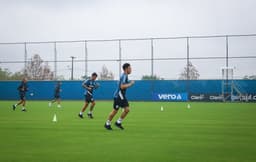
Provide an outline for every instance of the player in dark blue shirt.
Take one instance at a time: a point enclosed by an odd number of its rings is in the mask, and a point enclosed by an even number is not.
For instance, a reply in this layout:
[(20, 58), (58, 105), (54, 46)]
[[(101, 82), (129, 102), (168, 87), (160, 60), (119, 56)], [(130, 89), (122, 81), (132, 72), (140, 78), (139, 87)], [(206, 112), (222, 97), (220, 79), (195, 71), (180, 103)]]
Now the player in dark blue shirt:
[(58, 103), (57, 107), (60, 108), (61, 108), (60, 101), (61, 97), (60, 99), (60, 92), (62, 91), (61, 86), (62, 83), (59, 81), (58, 81), (54, 90), (54, 98), (50, 103), (49, 101), (49, 106), (50, 108), (52, 104), (57, 101), (57, 105)]
[(117, 113), (119, 109), (119, 108), (123, 108), (124, 110), (121, 115), (120, 117), (115, 123), (116, 126), (121, 129), (125, 129), (124, 128), (121, 123), (129, 112), (129, 105), (128, 101), (126, 97), (126, 89), (130, 87), (134, 84), (134, 81), (129, 81), (128, 76), (131, 72), (131, 67), (129, 63), (125, 63), (123, 66), (123, 71), (125, 72), (121, 75), (117, 89), (115, 92), (114, 97), (113, 109), (111, 113), (109, 115), (108, 119), (105, 124), (104, 127), (108, 130), (112, 130), (111, 126), (111, 122), (113, 118)]
[(86, 109), (91, 102), (90, 108), (90, 111), (87, 113), (88, 117), (92, 119), (93, 117), (92, 112), (95, 105), (96, 104), (94, 99), (93, 96), (93, 91), (99, 87), (99, 84), (95, 81), (97, 77), (97, 73), (92, 73), (91, 78), (83, 82), (83, 84), (82, 85), (84, 89), (85, 87), (85, 94), (84, 92), (85, 98), (85, 103), (83, 107), (78, 115), (81, 118), (83, 118), (83, 113)]
[(25, 113), (26, 109), (25, 107), (26, 101), (26, 93), (28, 90), (27, 82), (27, 78), (23, 78), (22, 82), (21, 83), (18, 87), (17, 90), (19, 91), (20, 101), (16, 104), (15, 104), (12, 106), (13, 108), (14, 111), (18, 105), (22, 104), (22, 111), (24, 111)]

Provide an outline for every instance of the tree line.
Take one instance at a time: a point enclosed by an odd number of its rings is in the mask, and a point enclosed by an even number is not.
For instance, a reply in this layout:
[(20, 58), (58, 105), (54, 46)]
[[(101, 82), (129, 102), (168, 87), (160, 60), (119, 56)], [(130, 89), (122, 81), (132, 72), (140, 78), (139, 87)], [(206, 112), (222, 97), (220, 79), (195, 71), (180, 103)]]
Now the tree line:
[[(27, 62), (26, 67), (17, 72), (13, 73), (8, 70), (9, 69), (4, 69), (0, 67), (0, 80), (20, 80), (24, 77), (26, 77), (30, 80), (54, 80), (54, 73), (51, 69), (47, 62), (42, 59), (39, 54), (34, 54)], [(180, 80), (198, 80), (200, 76), (199, 72), (196, 68), (192, 63), (193, 62), (189, 62), (188, 66), (185, 66), (179, 77)], [(98, 79), (101, 80), (114, 80), (114, 73), (108, 69), (105, 65), (103, 65), (100, 73)], [(143, 75), (141, 79), (142, 80), (164, 80), (164, 78), (162, 78), (156, 75)], [(246, 75), (243, 79), (252, 80), (256, 80), (256, 75), (252, 75), (250, 76)], [(58, 76), (57, 79), (59, 79), (64, 80), (64, 76)], [(81, 76), (81, 79), (85, 79), (89, 78), (89, 76)]]

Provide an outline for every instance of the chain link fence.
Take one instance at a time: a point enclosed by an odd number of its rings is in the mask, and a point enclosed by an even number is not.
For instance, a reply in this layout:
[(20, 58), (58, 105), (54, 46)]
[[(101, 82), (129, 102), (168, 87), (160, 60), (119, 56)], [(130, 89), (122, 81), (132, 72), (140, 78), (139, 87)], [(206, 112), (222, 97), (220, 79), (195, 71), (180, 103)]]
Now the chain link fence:
[[(80, 80), (90, 75), (92, 72), (103, 73), (103, 66), (113, 77), (116, 81), (122, 71), (121, 67), (123, 63), (128, 62), (132, 65), (133, 72), (130, 78), (137, 80), (144, 78), (149, 78), (153, 76), (158, 79), (171, 80), (182, 79), (221, 79), (221, 67), (234, 67), (234, 79), (243, 79), (249, 76), (255, 76), (256, 62), (256, 34), (250, 35), (230, 35), (208, 36), (175, 37), (157, 38), (122, 39), (104, 40), (88, 40), (66, 41), (32, 42), (0, 43), (0, 67), (2, 71), (8, 71), (10, 75), (19, 74), (23, 75), (27, 73), (26, 69), (30, 66), (35, 55), (39, 55), (43, 65), (52, 71), (52, 77), (45, 79), (52, 80), (58, 79), (67, 80)], [(200, 76), (196, 78), (191, 77), (191, 72), (190, 64)], [(6, 80), (2, 76), (1, 80)]]

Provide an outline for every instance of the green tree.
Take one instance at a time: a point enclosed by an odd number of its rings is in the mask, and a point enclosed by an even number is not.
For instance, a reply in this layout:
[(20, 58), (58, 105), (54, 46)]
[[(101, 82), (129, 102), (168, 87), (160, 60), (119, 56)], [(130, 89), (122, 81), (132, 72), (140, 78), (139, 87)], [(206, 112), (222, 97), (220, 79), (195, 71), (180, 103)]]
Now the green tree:
[(9, 78), (11, 74), (8, 70), (9, 69), (4, 68), (6, 69), (2, 69), (0, 66), (0, 80), (9, 80)]
[(24, 78), (24, 74), (21, 72), (16, 72), (13, 74), (11, 74), (10, 79), (11, 80), (22, 80)]
[(24, 76), (22, 72), (17, 72), (13, 73), (9, 72), (9, 71), (8, 69), (4, 69), (0, 68), (0, 80), (21, 80)]
[(246, 77), (245, 75), (243, 79), (248, 80), (256, 80), (256, 75), (252, 75), (250, 76), (246, 75)]

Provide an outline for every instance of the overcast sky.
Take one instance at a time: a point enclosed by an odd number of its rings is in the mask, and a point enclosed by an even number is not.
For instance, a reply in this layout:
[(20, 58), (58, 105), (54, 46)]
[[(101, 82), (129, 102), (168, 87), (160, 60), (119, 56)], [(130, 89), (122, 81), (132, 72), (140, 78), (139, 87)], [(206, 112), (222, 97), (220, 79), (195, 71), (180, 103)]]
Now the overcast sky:
[[(234, 34), (256, 34), (256, 0), (0, 0), (0, 18), (1, 22), (0, 29), (0, 42), (46, 41), (63, 40), (105, 39), (124, 38), (157, 37), (180, 36), (205, 35)], [(148, 72), (150, 70), (143, 70), (140, 73)], [(256, 62), (253, 59), (251, 66)], [(213, 41), (218, 43), (218, 40)]]

